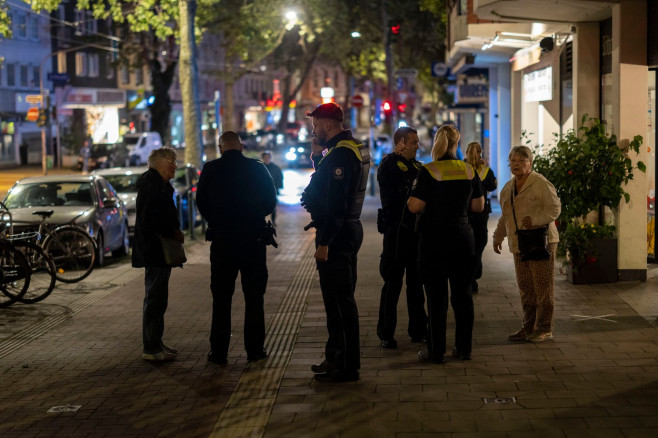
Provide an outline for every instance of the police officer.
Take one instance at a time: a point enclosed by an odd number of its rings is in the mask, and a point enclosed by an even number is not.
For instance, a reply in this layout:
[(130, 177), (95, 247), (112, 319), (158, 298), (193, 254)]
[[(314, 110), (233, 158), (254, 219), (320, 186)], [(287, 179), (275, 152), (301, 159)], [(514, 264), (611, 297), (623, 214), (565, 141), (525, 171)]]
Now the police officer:
[(367, 147), (357, 142), (349, 131), (342, 128), (343, 112), (340, 106), (334, 103), (321, 104), (306, 116), (312, 118), (314, 140), (312, 146), (312, 158), (315, 170), (310, 183), (302, 195), (302, 205), (310, 212), (316, 231), (316, 250), (315, 254), (327, 319), (328, 338), (325, 349), (325, 362), (311, 366), (315, 380), (334, 382), (355, 381), (359, 379), (360, 357), (359, 323), (357, 306), (354, 297), (357, 275), (357, 254), (363, 239), (363, 230), (360, 220), (369, 171), (370, 159)]
[(458, 159), (456, 154), (460, 135), (455, 127), (446, 124), (437, 131), (432, 151), (432, 161), (421, 168), (408, 202), (409, 211), (422, 214), (420, 220), (419, 270), (427, 295), (429, 315), (428, 353), (419, 352), (420, 359), (428, 359), (438, 363), (443, 363), (446, 346), (446, 332), (448, 301), (449, 295), (455, 316), (455, 347), (451, 355), (462, 360), (469, 360), (471, 356), (472, 333), (474, 318), (474, 312), (471, 286), (474, 249), (473, 231), (468, 221), (468, 211), (481, 212), (485, 204), (478, 175), (469, 164)]
[(465, 161), (471, 165), (478, 174), (480, 179), (485, 197), (485, 206), (483, 211), (479, 213), (469, 212), (469, 221), (473, 229), (475, 246), (475, 259), (474, 274), (472, 282), (472, 289), (473, 293), (477, 293), (479, 288), (477, 281), (482, 275), (482, 254), (488, 239), (488, 229), (487, 225), (491, 208), (491, 202), (487, 194), (497, 188), (497, 180), (494, 173), (485, 162), (482, 156), (482, 148), (480, 144), (476, 142), (470, 142), (467, 148)]
[(380, 262), (380, 273), (384, 281), (381, 293), (377, 333), (383, 348), (397, 348), (397, 342), (394, 337), (397, 321), (397, 305), (406, 271), (408, 323), (408, 334), (414, 342), (422, 342), (427, 336), (427, 316), (425, 312), (423, 290), (417, 268), (417, 260), (418, 236), (415, 227), (416, 216), (408, 210), (406, 203), (421, 165), (415, 158), (420, 145), (417, 130), (411, 127), (402, 127), (394, 133), (395, 150), (381, 161), (377, 171), (377, 179), (379, 184), (382, 207), (378, 213), (378, 229), (383, 235), (383, 250)]
[(264, 298), (268, 277), (266, 261), (265, 217), (273, 211), (276, 201), (274, 183), (262, 162), (242, 156), (242, 141), (236, 132), (226, 131), (220, 136), (219, 143), (221, 157), (206, 163), (199, 178), (196, 201), (200, 212), (209, 224), (206, 239), (212, 242), (210, 250), (211, 272), (211, 289), (213, 297), (213, 312), (210, 338), (211, 350), (208, 355), (208, 360), (218, 364), (226, 364), (231, 332), (231, 305), (237, 275), (240, 271), (245, 303), (244, 339), (248, 362), (268, 357), (264, 347), (265, 331)]

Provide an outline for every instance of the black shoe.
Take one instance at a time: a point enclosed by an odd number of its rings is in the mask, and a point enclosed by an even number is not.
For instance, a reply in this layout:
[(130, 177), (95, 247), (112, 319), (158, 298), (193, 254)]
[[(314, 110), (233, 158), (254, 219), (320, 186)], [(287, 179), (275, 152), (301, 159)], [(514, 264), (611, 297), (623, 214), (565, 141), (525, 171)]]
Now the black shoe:
[(258, 361), (264, 359), (268, 357), (268, 353), (267, 352), (263, 347), (262, 351), (258, 352), (254, 354), (248, 354), (247, 357), (247, 361), (250, 362)]
[(360, 378), (359, 371), (346, 372), (334, 370), (335, 371), (331, 371), (314, 375), (314, 379), (320, 382), (326, 382), (337, 383), (358, 381)]
[(455, 348), (455, 349), (452, 350), (452, 357), (455, 358), (465, 361), (466, 360), (471, 360), (471, 353), (469, 352), (462, 352)]
[(226, 365), (227, 363), (227, 357), (225, 356), (220, 356), (217, 354), (213, 353), (213, 351), (210, 351), (207, 356), (207, 360), (210, 362), (220, 365)]
[(313, 364), (311, 367), (311, 371), (317, 374), (320, 374), (328, 372), (334, 370), (334, 365), (326, 360), (325, 359), (322, 363), (318, 364)]
[(393, 338), (386, 340), (382, 340), (380, 345), (381, 345), (382, 348), (389, 349), (393, 349), (397, 348), (397, 341), (394, 339)]

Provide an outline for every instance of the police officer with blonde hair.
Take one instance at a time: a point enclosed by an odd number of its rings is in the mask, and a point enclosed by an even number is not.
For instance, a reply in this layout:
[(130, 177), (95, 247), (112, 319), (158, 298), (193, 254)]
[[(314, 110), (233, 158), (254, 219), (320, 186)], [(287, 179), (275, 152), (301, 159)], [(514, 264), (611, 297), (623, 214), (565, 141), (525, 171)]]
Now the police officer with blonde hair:
[(454, 126), (444, 125), (437, 131), (432, 151), (432, 161), (421, 168), (408, 202), (409, 211), (420, 214), (419, 270), (428, 301), (429, 327), (428, 352), (419, 352), (420, 360), (430, 360), (437, 363), (443, 363), (446, 349), (446, 334), (448, 302), (449, 296), (455, 316), (455, 346), (451, 356), (461, 360), (470, 360), (474, 311), (471, 287), (474, 253), (474, 242), (473, 231), (468, 220), (469, 212), (480, 212), (484, 207), (484, 199), (478, 175), (470, 165), (456, 158), (460, 133)]

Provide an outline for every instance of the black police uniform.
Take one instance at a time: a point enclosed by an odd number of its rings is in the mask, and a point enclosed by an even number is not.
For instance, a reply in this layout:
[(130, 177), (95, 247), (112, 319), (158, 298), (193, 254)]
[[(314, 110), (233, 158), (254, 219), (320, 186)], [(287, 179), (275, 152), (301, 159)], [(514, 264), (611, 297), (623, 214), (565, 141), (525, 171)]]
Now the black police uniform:
[(320, 155), (312, 157), (315, 169), (310, 183), (302, 195), (302, 205), (311, 213), (311, 217), (316, 228), (316, 246), (328, 246), (328, 260), (324, 262), (317, 262), (323, 299), (327, 316), (328, 339), (325, 350), (326, 361), (331, 364), (334, 371), (350, 380), (357, 378), (360, 365), (360, 348), (358, 311), (354, 296), (357, 279), (357, 254), (363, 241), (363, 230), (360, 220), (369, 171), (370, 159), (367, 147), (357, 143), (348, 129), (328, 140), (327, 146), (328, 151), (324, 158)]
[(397, 305), (406, 271), (406, 291), (408, 315), (408, 334), (413, 340), (418, 341), (427, 338), (427, 319), (422, 283), (417, 269), (418, 245), (418, 234), (415, 230), (416, 216), (407, 209), (407, 201), (414, 181), (422, 164), (414, 159), (408, 160), (401, 155), (393, 153), (386, 156), (381, 162), (377, 171), (377, 178), (380, 188), (380, 194), (382, 205), (378, 219), (378, 228), (383, 234), (383, 250), (380, 262), (380, 273), (385, 282), (381, 292), (377, 334), (382, 341), (389, 342), (393, 340), (397, 323)]
[(474, 314), (471, 286), (474, 251), (474, 240), (472, 228), (468, 221), (468, 213), (471, 199), (483, 196), (478, 175), (469, 164), (446, 156), (438, 161), (434, 161), (422, 167), (410, 195), (426, 202), (426, 207), (419, 219), (420, 236), (419, 255), (419, 268), (428, 301), (429, 325), (429, 338), (428, 342), (430, 358), (438, 362), (442, 362), (446, 347), (446, 326), (449, 290), (451, 303), (455, 314), (456, 327), (455, 334), (455, 347), (458, 353), (464, 357), (470, 357)]
[(474, 274), (472, 284), (472, 288), (473, 292), (477, 293), (478, 289), (477, 279), (481, 278), (482, 274), (482, 253), (486, 246), (488, 239), (488, 229), (487, 225), (491, 208), (491, 201), (487, 194), (497, 188), (497, 181), (494, 172), (488, 166), (484, 166), (478, 173), (485, 198), (485, 206), (483, 211), (479, 213), (469, 212), (468, 218), (473, 229), (475, 246)]
[(237, 150), (227, 150), (217, 159), (206, 163), (199, 178), (196, 201), (200, 212), (208, 222), (207, 240), (212, 241), (210, 258), (211, 264), (211, 289), (213, 296), (213, 313), (210, 340), (212, 354), (220, 361), (224, 361), (228, 352), (231, 330), (231, 305), (237, 275), (240, 271), (245, 303), (244, 341), (248, 359), (259, 359), (264, 353), (263, 346), (265, 337), (264, 298), (268, 277), (266, 262), (266, 244), (262, 237), (265, 226), (264, 218), (273, 211), (276, 202), (274, 185), (269, 173), (262, 162), (245, 157)]

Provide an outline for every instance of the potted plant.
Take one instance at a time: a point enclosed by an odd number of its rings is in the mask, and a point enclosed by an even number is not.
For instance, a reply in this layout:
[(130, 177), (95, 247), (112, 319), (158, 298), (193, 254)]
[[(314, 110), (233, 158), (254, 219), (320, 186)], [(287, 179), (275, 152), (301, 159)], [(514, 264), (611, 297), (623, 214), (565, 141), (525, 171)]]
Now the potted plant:
[[(560, 233), (559, 255), (565, 255), (568, 280), (575, 283), (613, 282), (617, 280), (617, 246), (614, 225), (605, 223), (605, 208), (615, 209), (624, 197), (626, 203), (631, 197), (624, 189), (624, 185), (633, 179), (634, 170), (646, 171), (644, 163), (639, 161), (635, 167), (628, 155), (631, 151), (638, 154), (643, 138), (638, 135), (624, 145), (619, 144), (615, 135), (608, 135), (601, 121), (584, 114), (577, 132), (572, 130), (561, 136), (555, 135), (557, 142), (549, 152), (543, 155), (537, 154), (533, 168), (552, 182), (562, 203), (562, 211), (558, 221), (558, 229)], [(598, 212), (598, 219), (591, 219), (590, 212)]]

